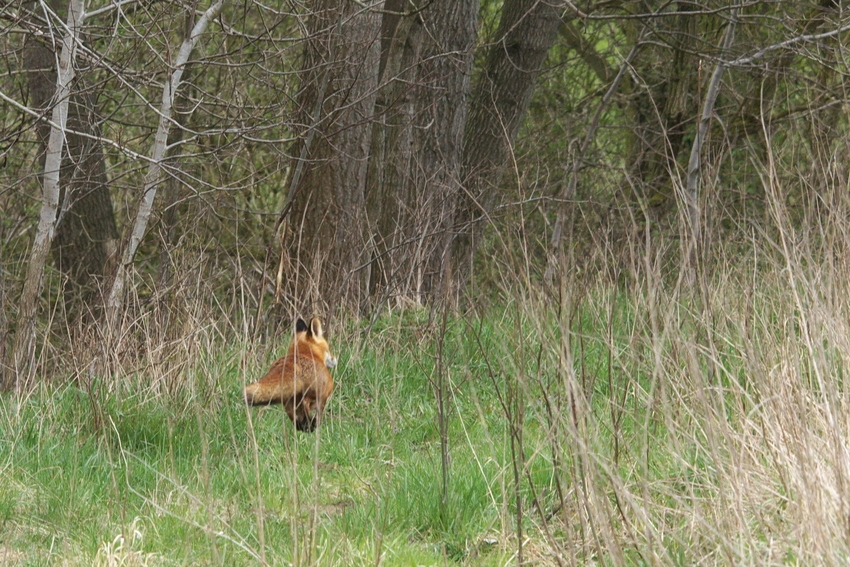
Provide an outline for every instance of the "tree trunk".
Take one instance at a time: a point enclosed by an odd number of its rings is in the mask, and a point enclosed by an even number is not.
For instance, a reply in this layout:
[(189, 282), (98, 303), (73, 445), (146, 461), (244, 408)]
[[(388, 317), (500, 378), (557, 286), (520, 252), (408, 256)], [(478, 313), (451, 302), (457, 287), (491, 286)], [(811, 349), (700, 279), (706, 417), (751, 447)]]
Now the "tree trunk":
[[(689, 272), (695, 269), (701, 241), (702, 225), (699, 203), (699, 187), (703, 145), (707, 136), (710, 120), (714, 113), (714, 107), (718, 93), (721, 79), (725, 70), (725, 64), (721, 60), (717, 64), (709, 82), (688, 163), (684, 199), (686, 204), (688, 229), (682, 240), (688, 243), (686, 257), (689, 263), (688, 268)], [(731, 47), (734, 36), (736, 21), (737, 9), (733, 8), (722, 48), (721, 57), (725, 55)], [(690, 280), (694, 282), (695, 276), (691, 275)]]
[[(159, 234), (161, 243), (156, 280), (161, 304), (165, 307), (167, 295), (165, 291), (172, 283), (172, 250), (177, 239), (178, 212), (177, 207), (180, 192), (180, 179), (171, 174), (164, 181), (163, 197), (161, 203), (162, 215), (160, 221)], [(175, 95), (173, 122), (177, 127), (171, 129), (167, 141), (166, 160), (173, 161), (172, 155), (177, 149), (185, 134), (191, 111), (191, 102), (188, 95), (187, 88), (183, 88)], [(195, 24), (197, 7), (200, 0), (192, 0), (192, 9), (187, 11), (184, 17), (183, 40), (189, 39)], [(181, 82), (188, 84), (190, 83), (194, 66), (186, 65)], [(175, 162), (169, 165), (174, 169)]]
[(306, 126), (293, 148), (292, 174), (288, 199), (281, 216), (286, 222), (283, 246), (288, 252), (279, 271), (286, 280), (284, 287), (294, 302), (296, 312), (318, 313), (358, 304), (366, 287), (367, 271), (361, 268), (368, 263), (365, 215), (365, 187), (376, 94), (380, 43), (381, 3), (365, 9), (352, 2), (341, 3), (334, 0), (318, 0), (308, 22), (309, 37), (305, 43), (304, 66), (299, 94), (299, 122)]
[(456, 279), (461, 286), (470, 274), (482, 224), (498, 199), (499, 185), (509, 162), (518, 132), (531, 100), (537, 78), (549, 51), (557, 38), (561, 20), (562, 7), (538, 0), (505, 0), (500, 24), (488, 53), (484, 72), (474, 91), (470, 105), (470, 115), (464, 142), (463, 166), (464, 192), (460, 199), (457, 221), (459, 234), (455, 242)]
[(0, 392), (4, 391), (13, 387), (12, 369), (8, 363), (7, 355), (8, 331), (8, 321), (6, 315), (7, 304), (6, 297), (6, 282), (3, 276), (3, 270), (0, 268)]
[(411, 204), (415, 203), (411, 182), (413, 157), (414, 111), (414, 87), (417, 76), (417, 65), (420, 59), (423, 27), (418, 16), (403, 13), (410, 5), (408, 0), (388, 0), (382, 26), (380, 77), (367, 178), (366, 200), (370, 231), (372, 236), (369, 293), (372, 302), (376, 304), (389, 300), (419, 302), (416, 251), (415, 241), (407, 231), (413, 220)]
[[(75, 72), (75, 58), (81, 29), (85, 15), (85, 0), (71, 0), (68, 11), (66, 29), (62, 39), (54, 96), (55, 104), (52, 112), (50, 129), (46, 152), (42, 188), (43, 194), (38, 227), (32, 246), (20, 300), (12, 358), (12, 368), (15, 379), (15, 388), (19, 390), (29, 389), (33, 382), (35, 323), (38, 299), (42, 289), (45, 265), (55, 233), (60, 195), (60, 171), (66, 135), (71, 87)], [(3, 386), (6, 390), (12, 385), (8, 376)]]
[(547, 260), (547, 267), (544, 273), (544, 280), (550, 285), (558, 267), (564, 264), (562, 241), (567, 229), (573, 207), (568, 201), (574, 198), (577, 191), (579, 173), (592, 145), (603, 114), (608, 108), (612, 98), (619, 88), (638, 51), (643, 39), (643, 32), (637, 40), (624, 60), (595, 111), (584, 140), (575, 157), (572, 164), (569, 181), (562, 184), (557, 198), (559, 202), (549, 244), (549, 252)]
[[(97, 139), (101, 134), (95, 110), (97, 94), (86, 87), (84, 75), (75, 80), (76, 86), (68, 102), (67, 127), (70, 132), (65, 133), (66, 154), (59, 169), (59, 207), (52, 248), (54, 262), (63, 277), (64, 288), (63, 299), (67, 318), (68, 323), (93, 321), (102, 305), (101, 290), (104, 279), (109, 273), (118, 235), (101, 146)], [(54, 101), (57, 81), (56, 66), (56, 54), (48, 42), (29, 37), (25, 50), (25, 64), (28, 74), (30, 106), (46, 111)], [(46, 155), (51, 126), (42, 120), (35, 126), (42, 149)], [(57, 14), (66, 14), (68, 2), (53, 0), (49, 4)], [(30, 3), (29, 9), (37, 8), (36, 3)]]
[(461, 191), (463, 141), (467, 118), (469, 93), (477, 26), (478, 0), (433, 0), (421, 13), (424, 28), (422, 53), (417, 84), (416, 107), (417, 120), (413, 143), (415, 160), (413, 164), (412, 181), (416, 197), (414, 221), (412, 231), (423, 254), (423, 291), (432, 295), (435, 304), (448, 299), (452, 291), (451, 250), (454, 237), (456, 208)]

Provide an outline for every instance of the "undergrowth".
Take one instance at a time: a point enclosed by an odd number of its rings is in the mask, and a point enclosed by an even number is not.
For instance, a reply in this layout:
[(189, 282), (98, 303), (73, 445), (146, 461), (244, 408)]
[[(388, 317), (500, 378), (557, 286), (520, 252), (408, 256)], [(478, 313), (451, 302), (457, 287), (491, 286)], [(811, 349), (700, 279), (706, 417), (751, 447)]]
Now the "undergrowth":
[[(286, 348), (211, 339), (182, 364), (177, 385), (143, 373), (87, 382), (45, 381), (29, 397), (0, 399), (0, 560), (10, 565), (438, 565), (502, 565), (522, 562), (539, 565), (844, 564), (848, 555), (848, 410), (844, 382), (850, 344), (847, 279), (815, 262), (770, 261), (753, 253), (701, 277), (694, 286), (661, 277), (647, 255), (643, 270), (624, 282), (562, 280), (562, 288), (510, 288), (499, 302), (450, 317), (444, 329), (429, 324), (429, 313), (412, 308), (389, 312), (373, 323), (349, 321), (331, 334), (331, 346), (340, 361), (326, 421), (315, 435), (297, 433), (280, 408), (246, 409), (240, 391)], [(443, 471), (441, 419), (447, 424), (447, 470)], [(441, 416), (435, 399), (443, 386), (446, 412)]]

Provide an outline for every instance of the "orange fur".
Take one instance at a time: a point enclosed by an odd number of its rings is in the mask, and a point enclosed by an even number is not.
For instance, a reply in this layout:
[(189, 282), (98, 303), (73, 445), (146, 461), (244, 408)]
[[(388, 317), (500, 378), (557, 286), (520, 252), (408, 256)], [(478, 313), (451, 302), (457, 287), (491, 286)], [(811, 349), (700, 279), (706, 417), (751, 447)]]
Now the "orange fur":
[(262, 379), (245, 387), (244, 392), (245, 401), (250, 405), (257, 405), (281, 403), (299, 431), (313, 431), (320, 422), (327, 401), (334, 389), (334, 381), (328, 369), (336, 365), (336, 360), (330, 353), (329, 346), (323, 335), (321, 323), (318, 318), (312, 318), (309, 326), (300, 318), (296, 325), (296, 334), (287, 354), (273, 363), (272, 367)]

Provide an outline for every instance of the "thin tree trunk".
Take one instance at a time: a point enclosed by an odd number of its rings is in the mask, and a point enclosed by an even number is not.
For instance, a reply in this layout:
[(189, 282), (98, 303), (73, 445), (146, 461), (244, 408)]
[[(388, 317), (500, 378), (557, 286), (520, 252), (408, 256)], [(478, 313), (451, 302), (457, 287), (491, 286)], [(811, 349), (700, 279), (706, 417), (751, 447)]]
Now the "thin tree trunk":
[[(164, 306), (166, 296), (163, 292), (171, 284), (172, 268), (171, 254), (176, 238), (176, 229), (178, 221), (177, 201), (180, 194), (179, 188), (180, 180), (171, 175), (164, 182), (164, 190), (160, 234), (161, 243), (156, 280), (161, 302)], [(167, 142), (166, 160), (171, 158), (173, 149), (177, 148), (185, 133), (190, 109), (190, 103), (186, 87), (176, 93), (174, 105), (174, 123), (179, 127), (171, 129)], [(184, 16), (183, 41), (189, 39), (195, 24), (196, 10), (199, 0), (193, 0), (191, 7)], [(183, 74), (182, 83), (189, 83), (194, 67), (187, 65)]]
[[(60, 182), (60, 170), (65, 139), (71, 84), (75, 74), (75, 58), (81, 29), (85, 16), (85, 0), (71, 0), (67, 16), (67, 23), (60, 53), (55, 95), (56, 104), (52, 113), (51, 128), (47, 146), (42, 187), (43, 194), (38, 226), (31, 250), (19, 305), (14, 345), (12, 355), (16, 390), (28, 390), (33, 384), (35, 324), (38, 300), (43, 286), (44, 269), (55, 234), (56, 221), (59, 208)], [(8, 377), (4, 386), (8, 389), (11, 385)]]
[(0, 391), (7, 390), (7, 380), (11, 380), (11, 369), (8, 364), (7, 354), (8, 332), (8, 321), (6, 315), (7, 304), (6, 299), (6, 282), (3, 276), (3, 270), (0, 270)]
[[(634, 183), (625, 183), (633, 203), (640, 211), (657, 220), (664, 218), (675, 206), (675, 192), (670, 178), (679, 170), (678, 160), (687, 147), (686, 135), (698, 110), (697, 101), (699, 58), (694, 53), (692, 43), (698, 35), (700, 15), (699, 5), (690, 0), (675, 1), (676, 17), (669, 20), (670, 28), (660, 24), (653, 32), (659, 36), (666, 38), (664, 47), (642, 51), (642, 57), (634, 63), (634, 68), (627, 79), (635, 78), (644, 87), (627, 80), (623, 91), (631, 93), (631, 101), (626, 108), (632, 124), (626, 133), (630, 176)], [(644, 24), (634, 21), (634, 36), (645, 33)]]
[(597, 108), (592, 119), (584, 140), (573, 163), (569, 182), (563, 184), (558, 196), (559, 203), (550, 241), (547, 268), (544, 274), (544, 279), (547, 283), (551, 283), (557, 267), (562, 264), (560, 255), (563, 236), (567, 227), (568, 213), (571, 209), (568, 201), (574, 198), (577, 189), (579, 172), (583, 165), (586, 156), (594, 140), (603, 113), (608, 107), (612, 97), (617, 91), (643, 41), (642, 33), (624, 60)]
[(500, 24), (488, 53), (484, 72), (472, 95), (463, 151), (463, 169), (464, 191), (461, 195), (456, 222), (459, 234), (454, 247), (456, 283), (462, 286), (470, 274), (482, 224), (498, 200), (499, 186), (507, 166), (511, 161), (511, 154), (521, 125), (531, 100), (536, 82), (549, 51), (558, 37), (562, 8), (551, 2), (538, 0), (506, 0), (502, 9)]
[[(699, 192), (702, 149), (707, 135), (711, 118), (713, 114), (722, 76), (725, 70), (725, 64), (722, 59), (717, 64), (709, 82), (688, 164), (686, 180), (685, 198), (687, 209), (689, 236), (685, 241), (689, 242), (687, 255), (690, 260), (690, 269), (694, 268), (702, 233), (699, 202)], [(721, 54), (725, 54), (731, 46), (734, 38), (737, 11), (733, 8), (723, 44)]]
[(110, 326), (111, 332), (116, 332), (117, 319), (123, 307), (124, 293), (129, 268), (132, 264), (137, 250), (146, 230), (156, 193), (162, 177), (163, 161), (166, 154), (168, 137), (171, 124), (171, 117), (176, 94), (180, 86), (185, 66), (200, 37), (206, 30), (210, 23), (220, 12), (224, 4), (224, 0), (216, 0), (206, 11), (195, 25), (189, 37), (184, 40), (173, 64), (173, 71), (164, 86), (159, 114), (159, 122), (151, 152), (151, 160), (145, 179), (143, 194), (135, 217), (135, 221), (115, 276), (107, 302), (106, 319)]
[[(111, 270), (118, 237), (100, 138), (101, 132), (96, 112), (97, 90), (88, 86), (85, 75), (77, 74), (68, 104), (64, 155), (59, 173), (59, 208), (51, 250), (56, 267), (62, 275), (63, 291), (62, 296), (67, 323), (71, 326), (95, 321), (103, 302), (102, 287)], [(24, 64), (28, 77), (28, 93), (31, 106), (46, 112), (53, 105), (57, 80), (56, 66), (57, 56), (51, 43), (30, 35), (25, 43)], [(27, 6), (31, 24), (49, 36), (55, 28), (46, 26), (36, 15), (41, 11), (39, 3), (31, 2)], [(51, 127), (46, 121), (38, 121), (35, 128), (42, 150), (46, 154)], [(48, 4), (55, 14), (67, 15), (68, 1), (52, 0)]]

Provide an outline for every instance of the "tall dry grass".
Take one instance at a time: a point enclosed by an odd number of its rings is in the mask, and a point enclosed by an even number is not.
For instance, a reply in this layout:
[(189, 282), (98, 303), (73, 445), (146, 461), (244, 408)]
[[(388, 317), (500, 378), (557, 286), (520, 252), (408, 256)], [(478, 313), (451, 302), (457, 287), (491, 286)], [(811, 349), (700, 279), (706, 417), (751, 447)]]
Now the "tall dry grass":
[[(845, 378), (850, 360), (850, 196), (839, 150), (804, 169), (777, 158), (768, 142), (762, 160), (751, 158), (762, 181), (763, 215), (736, 220), (736, 230), (724, 230), (715, 216), (694, 273), (676, 251), (676, 241), (645, 226), (632, 227), (638, 239), (618, 248), (604, 241), (590, 261), (565, 254), (553, 286), (531, 284), (527, 271), (502, 271), (498, 281), (509, 322), (522, 332), (506, 343), (479, 348), (494, 381), (500, 380), (515, 406), (502, 405), (516, 444), (538, 432), (541, 445), (530, 444), (512, 456), (518, 467), (515, 503), (524, 498), (525, 510), (512, 524), (518, 549), (528, 533), (529, 554), (546, 565), (580, 565), (591, 559), (603, 564), (845, 565), (850, 558), (850, 470), (848, 400)], [(530, 243), (501, 251), (514, 266), (525, 266)], [(529, 472), (544, 461), (554, 472), (548, 484), (536, 485)], [(727, 214), (710, 202), (724, 187), (708, 185), (703, 206), (715, 215)]]

